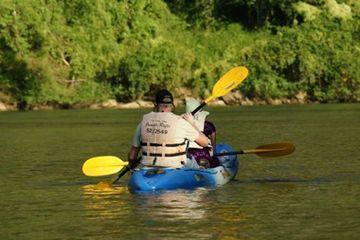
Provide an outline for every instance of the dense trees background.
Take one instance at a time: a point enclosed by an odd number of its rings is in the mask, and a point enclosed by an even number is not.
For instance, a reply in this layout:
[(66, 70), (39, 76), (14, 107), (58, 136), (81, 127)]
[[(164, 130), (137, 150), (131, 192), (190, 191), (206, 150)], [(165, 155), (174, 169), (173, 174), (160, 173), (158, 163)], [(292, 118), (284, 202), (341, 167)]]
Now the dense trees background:
[(33, 1), (3, 0), (0, 6), (0, 101), (17, 103), (21, 107), (40, 103), (69, 105), (81, 102), (96, 102), (111, 98), (123, 101), (149, 97), (156, 90), (165, 86), (173, 90), (181, 88), (191, 89), (194, 95), (201, 96), (207, 95), (213, 84), (224, 72), (237, 65), (246, 65), (252, 73), (240, 88), (241, 92), (249, 98), (267, 99), (272, 98), (292, 98), (300, 92), (306, 93), (310, 100), (324, 102), (360, 102), (360, 0), (308, 0), (304, 1), (288, 0), (182, 0), (41, 0)]

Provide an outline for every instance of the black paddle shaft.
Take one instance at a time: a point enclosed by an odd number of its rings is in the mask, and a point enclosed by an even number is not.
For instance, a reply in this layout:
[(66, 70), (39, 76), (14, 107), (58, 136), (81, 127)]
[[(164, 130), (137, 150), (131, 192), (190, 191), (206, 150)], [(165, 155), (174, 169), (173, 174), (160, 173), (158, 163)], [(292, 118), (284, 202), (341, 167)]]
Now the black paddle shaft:
[(112, 184), (114, 184), (124, 175), (131, 170), (130, 169), (127, 165), (126, 167), (123, 168), (120, 172), (118, 176), (113, 182)]
[[(128, 166), (127, 166), (123, 168), (120, 172), (118, 176), (113, 182), (112, 184), (114, 184), (123, 176), (132, 169)], [(136, 161), (137, 165), (139, 164), (141, 160), (141, 155)]]
[(213, 155), (215, 156), (224, 156), (233, 155), (244, 154), (244, 152), (242, 149), (241, 151), (227, 152), (219, 153)]

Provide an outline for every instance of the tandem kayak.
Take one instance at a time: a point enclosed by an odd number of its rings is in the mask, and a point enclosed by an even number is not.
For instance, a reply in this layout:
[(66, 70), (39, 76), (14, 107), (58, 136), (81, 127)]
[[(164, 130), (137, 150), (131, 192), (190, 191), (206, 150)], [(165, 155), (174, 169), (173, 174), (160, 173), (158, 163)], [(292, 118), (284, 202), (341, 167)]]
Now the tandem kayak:
[[(155, 191), (182, 189), (194, 189), (200, 187), (206, 187), (213, 188), (225, 184), (235, 177), (238, 171), (239, 161), (236, 155), (230, 155), (228, 156), (224, 156), (218, 157), (220, 162), (220, 166), (214, 168), (200, 169), (183, 168), (179, 169), (169, 168), (160, 168), (148, 167), (140, 169), (136, 169), (131, 176), (128, 185), (130, 191), (138, 192)], [(227, 144), (217, 144), (216, 149), (216, 153), (234, 152), (234, 150)]]

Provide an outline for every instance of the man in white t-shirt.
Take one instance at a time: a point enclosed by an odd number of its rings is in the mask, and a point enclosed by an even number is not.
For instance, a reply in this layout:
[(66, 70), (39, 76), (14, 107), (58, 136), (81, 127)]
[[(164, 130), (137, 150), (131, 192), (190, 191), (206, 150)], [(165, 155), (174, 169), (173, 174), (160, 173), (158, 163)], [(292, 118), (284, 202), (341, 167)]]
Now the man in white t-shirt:
[(133, 139), (132, 146), (129, 152), (128, 157), (129, 164), (132, 169), (136, 167), (137, 163), (136, 161), (139, 151), (142, 150), (142, 155), (141, 164), (145, 166), (156, 166), (177, 168), (188, 167), (194, 168), (199, 167), (193, 159), (187, 159), (186, 154), (187, 140), (196, 142), (199, 145), (204, 147), (209, 145), (209, 139), (195, 126), (194, 119), (190, 113), (186, 114), (182, 117), (171, 112), (174, 110), (173, 97), (169, 91), (165, 90), (160, 90), (156, 95), (154, 111), (144, 115), (142, 122), (138, 125)]

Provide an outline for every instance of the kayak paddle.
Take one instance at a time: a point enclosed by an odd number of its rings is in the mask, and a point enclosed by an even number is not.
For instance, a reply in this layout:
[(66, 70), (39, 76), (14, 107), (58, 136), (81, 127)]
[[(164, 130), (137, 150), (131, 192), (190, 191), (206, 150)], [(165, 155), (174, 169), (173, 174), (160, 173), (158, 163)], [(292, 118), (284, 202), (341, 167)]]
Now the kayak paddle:
[[(118, 178), (113, 182), (115, 182), (119, 179), (126, 173), (131, 169), (129, 167), (123, 168), (128, 165), (128, 162), (125, 162), (118, 158), (114, 156), (103, 156), (99, 157), (95, 157), (87, 160), (83, 165), (82, 169), (84, 174), (88, 176), (102, 176), (111, 175), (117, 173), (123, 169)], [(246, 67), (241, 66), (233, 68), (224, 75), (217, 81), (212, 90), (212, 95), (208, 97), (205, 101), (194, 110), (192, 112), (192, 116), (197, 112), (209, 102), (216, 98), (226, 95), (228, 93), (242, 82), (247, 77), (249, 72)]]
[(295, 147), (292, 143), (288, 142), (280, 142), (278, 143), (267, 144), (265, 145), (259, 146), (255, 149), (243, 150), (232, 152), (227, 152), (215, 154), (215, 156), (225, 156), (229, 155), (246, 154), (255, 154), (261, 157), (278, 157), (288, 155), (295, 151)]
[[(212, 90), (212, 95), (208, 97), (205, 101), (194, 110), (193, 110), (191, 114), (193, 115), (206, 105), (206, 104), (214, 99), (225, 95), (228, 93), (242, 82), (247, 77), (249, 72), (247, 68), (242, 66), (240, 66), (231, 69), (216, 82)], [(128, 167), (122, 171), (119, 175), (117, 179), (112, 183), (114, 183), (119, 180), (122, 176), (130, 170), (130, 168)]]
[(223, 96), (227, 94), (241, 83), (247, 77), (249, 72), (247, 68), (243, 66), (239, 66), (241, 67), (236, 67), (231, 69), (217, 81), (212, 90), (212, 95), (205, 99), (205, 101), (195, 109), (193, 110), (191, 114), (193, 115), (196, 113), (208, 103), (214, 99)]
[(88, 176), (102, 176), (111, 175), (117, 173), (121, 170), (126, 166), (128, 165), (128, 162), (123, 162), (120, 158), (113, 156), (101, 156), (99, 157), (94, 157), (89, 159), (83, 164), (82, 169), (83, 173)]

